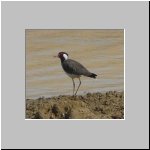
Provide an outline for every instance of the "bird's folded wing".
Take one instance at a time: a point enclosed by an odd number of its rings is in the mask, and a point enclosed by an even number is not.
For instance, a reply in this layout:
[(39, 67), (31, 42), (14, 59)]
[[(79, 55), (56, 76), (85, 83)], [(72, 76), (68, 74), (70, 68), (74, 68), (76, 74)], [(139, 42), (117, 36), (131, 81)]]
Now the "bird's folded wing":
[(64, 69), (67, 73), (72, 74), (82, 75), (89, 76), (91, 74), (83, 65), (76, 61), (75, 60), (67, 59), (67, 60), (62, 63), (64, 64), (62, 64)]

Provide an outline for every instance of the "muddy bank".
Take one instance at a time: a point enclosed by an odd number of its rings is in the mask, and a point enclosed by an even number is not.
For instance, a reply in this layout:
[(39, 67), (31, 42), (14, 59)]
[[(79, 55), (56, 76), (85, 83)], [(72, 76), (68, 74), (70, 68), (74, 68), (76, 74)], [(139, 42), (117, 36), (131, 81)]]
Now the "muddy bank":
[(78, 95), (76, 97), (72, 96), (68, 96), (62, 95), (56, 97), (46, 98), (43, 97), (36, 100), (28, 99), (26, 101), (26, 119), (124, 119), (124, 92), (108, 91), (110, 92), (102, 93), (98, 93), (100, 92), (94, 93), (88, 93), (84, 96)]

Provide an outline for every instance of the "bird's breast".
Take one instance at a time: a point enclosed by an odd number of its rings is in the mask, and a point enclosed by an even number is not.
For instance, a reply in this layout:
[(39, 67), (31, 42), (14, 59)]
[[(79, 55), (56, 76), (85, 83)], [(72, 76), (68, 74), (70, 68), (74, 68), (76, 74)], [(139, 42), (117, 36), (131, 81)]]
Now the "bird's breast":
[(64, 72), (71, 78), (78, 78), (82, 76), (80, 75), (72, 74), (66, 73), (68, 72)]

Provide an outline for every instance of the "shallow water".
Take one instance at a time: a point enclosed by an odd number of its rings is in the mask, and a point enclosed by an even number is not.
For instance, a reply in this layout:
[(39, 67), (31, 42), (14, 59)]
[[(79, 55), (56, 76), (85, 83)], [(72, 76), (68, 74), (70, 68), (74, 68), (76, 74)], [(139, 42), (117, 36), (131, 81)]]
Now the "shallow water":
[[(73, 84), (71, 78), (69, 78), (63, 70), (59, 58), (55, 58), (53, 57), (62, 51), (69, 53), (69, 58), (77, 61), (84, 65), (90, 72), (97, 74), (97, 80), (87, 77), (81, 77), (81, 81), (82, 83), (79, 89), (78, 93), (83, 95), (89, 92), (104, 92), (113, 90), (120, 91), (124, 91), (124, 30), (26, 30), (26, 98), (30, 98), (35, 99), (42, 96), (47, 97), (60, 95), (67, 95), (72, 94), (73, 88)], [(75, 79), (76, 89), (79, 83), (78, 79)]]

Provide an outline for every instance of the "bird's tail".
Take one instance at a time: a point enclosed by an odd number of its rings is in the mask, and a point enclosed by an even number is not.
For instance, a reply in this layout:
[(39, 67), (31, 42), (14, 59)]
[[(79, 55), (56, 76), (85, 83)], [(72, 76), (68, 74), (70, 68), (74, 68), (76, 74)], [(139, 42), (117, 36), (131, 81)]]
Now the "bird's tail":
[(92, 74), (87, 77), (96, 78), (97, 75), (93, 73), (90, 73)]

